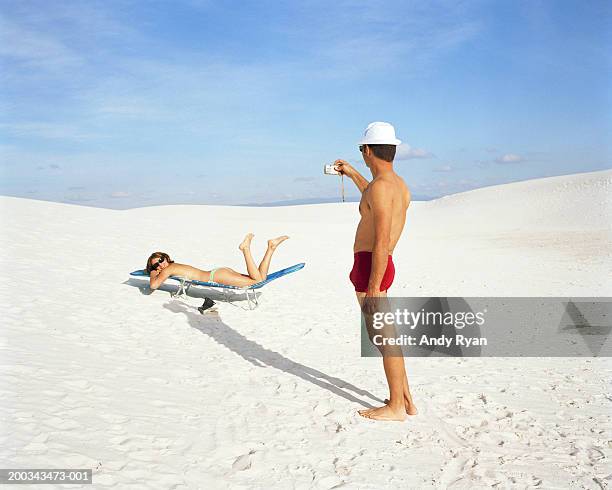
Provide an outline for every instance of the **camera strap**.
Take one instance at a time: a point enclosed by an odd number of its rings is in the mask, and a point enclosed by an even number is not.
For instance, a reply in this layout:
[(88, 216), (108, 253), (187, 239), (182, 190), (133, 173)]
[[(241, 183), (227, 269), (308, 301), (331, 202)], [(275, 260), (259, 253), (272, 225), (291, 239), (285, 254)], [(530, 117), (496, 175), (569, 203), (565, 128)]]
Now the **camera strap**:
[(344, 174), (341, 174), (341, 189), (342, 201), (344, 204), (345, 200), (344, 185)]

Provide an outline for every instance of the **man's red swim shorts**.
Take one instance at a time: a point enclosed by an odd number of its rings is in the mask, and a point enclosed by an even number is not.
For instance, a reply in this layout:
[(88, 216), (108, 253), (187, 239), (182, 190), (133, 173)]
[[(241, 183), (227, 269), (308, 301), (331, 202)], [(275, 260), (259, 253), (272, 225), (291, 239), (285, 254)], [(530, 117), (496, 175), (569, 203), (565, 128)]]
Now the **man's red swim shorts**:
[[(372, 264), (372, 252), (364, 251), (354, 253), (354, 264), (349, 277), (357, 292), (366, 292), (368, 287)], [(381, 282), (379, 289), (382, 292), (387, 291), (393, 282), (395, 274), (395, 268), (391, 255), (388, 255), (387, 267)]]

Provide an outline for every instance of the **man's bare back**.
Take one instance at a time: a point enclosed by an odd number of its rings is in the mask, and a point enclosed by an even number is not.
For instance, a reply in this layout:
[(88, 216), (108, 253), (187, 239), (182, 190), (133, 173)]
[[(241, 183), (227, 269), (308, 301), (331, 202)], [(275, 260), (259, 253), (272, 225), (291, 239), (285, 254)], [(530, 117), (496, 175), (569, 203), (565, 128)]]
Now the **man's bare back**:
[(374, 247), (375, 236), (374, 219), (371, 203), (373, 186), (385, 183), (385, 192), (391, 193), (392, 202), (391, 221), (389, 247), (388, 255), (392, 255), (394, 249), (402, 233), (405, 223), (407, 210), (409, 206), (411, 198), (409, 190), (402, 178), (393, 172), (374, 178), (363, 192), (359, 207), (361, 218), (357, 227), (354, 244), (353, 248), (354, 252), (365, 251), (372, 251)]

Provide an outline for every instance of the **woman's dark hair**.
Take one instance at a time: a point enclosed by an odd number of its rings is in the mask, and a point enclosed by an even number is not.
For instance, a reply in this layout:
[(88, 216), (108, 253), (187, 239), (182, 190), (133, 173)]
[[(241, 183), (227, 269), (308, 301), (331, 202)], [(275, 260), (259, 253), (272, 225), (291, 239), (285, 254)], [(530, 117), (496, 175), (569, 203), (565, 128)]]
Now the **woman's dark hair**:
[(170, 259), (169, 255), (163, 252), (154, 252), (154, 253), (150, 255), (148, 259), (147, 258), (146, 270), (149, 274), (153, 269), (153, 262), (155, 259), (159, 259), (161, 258), (165, 259), (168, 263), (172, 263), (175, 262)]

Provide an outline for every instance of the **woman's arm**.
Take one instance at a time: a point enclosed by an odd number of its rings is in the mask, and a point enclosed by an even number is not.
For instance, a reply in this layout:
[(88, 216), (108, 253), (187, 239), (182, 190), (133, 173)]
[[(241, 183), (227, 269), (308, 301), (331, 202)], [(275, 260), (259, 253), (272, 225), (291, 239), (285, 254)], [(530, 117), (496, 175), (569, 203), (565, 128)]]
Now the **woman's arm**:
[(166, 279), (171, 275), (171, 265), (160, 271), (158, 270), (151, 271), (150, 276), (150, 289), (155, 290), (161, 286)]

